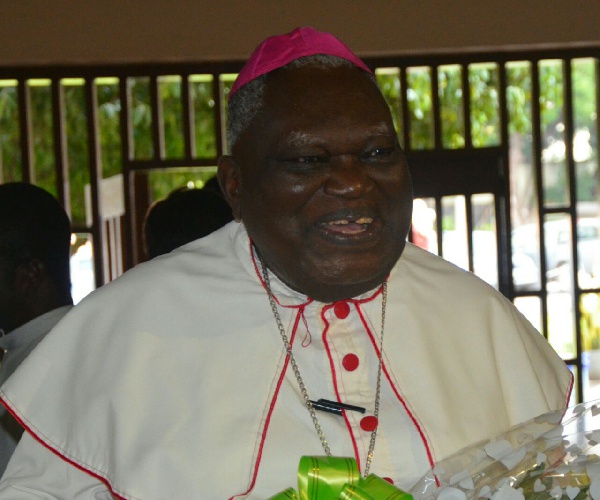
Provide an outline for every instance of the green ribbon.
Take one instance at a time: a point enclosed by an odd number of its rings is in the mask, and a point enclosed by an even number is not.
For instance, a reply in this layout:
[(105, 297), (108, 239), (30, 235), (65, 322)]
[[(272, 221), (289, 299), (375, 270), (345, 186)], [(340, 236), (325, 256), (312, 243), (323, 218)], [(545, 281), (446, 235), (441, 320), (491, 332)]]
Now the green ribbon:
[(360, 474), (355, 459), (343, 457), (325, 457), (303, 456), (300, 461), (298, 472), (298, 493), (292, 488), (287, 489), (268, 499), (269, 500), (403, 500), (412, 500), (412, 496), (377, 476), (372, 474), (363, 479)]

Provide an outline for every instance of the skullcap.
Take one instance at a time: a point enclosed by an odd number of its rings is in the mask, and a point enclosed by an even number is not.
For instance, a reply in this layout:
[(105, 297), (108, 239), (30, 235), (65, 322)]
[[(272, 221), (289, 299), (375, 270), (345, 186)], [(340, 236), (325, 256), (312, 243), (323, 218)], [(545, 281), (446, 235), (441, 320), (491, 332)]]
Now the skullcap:
[(372, 73), (370, 69), (342, 42), (330, 33), (320, 32), (310, 27), (300, 27), (287, 34), (273, 36), (266, 39), (256, 48), (240, 72), (229, 94), (229, 98), (244, 85), (262, 75), (284, 66), (297, 59), (317, 54), (323, 54), (335, 56), (345, 59), (367, 72)]

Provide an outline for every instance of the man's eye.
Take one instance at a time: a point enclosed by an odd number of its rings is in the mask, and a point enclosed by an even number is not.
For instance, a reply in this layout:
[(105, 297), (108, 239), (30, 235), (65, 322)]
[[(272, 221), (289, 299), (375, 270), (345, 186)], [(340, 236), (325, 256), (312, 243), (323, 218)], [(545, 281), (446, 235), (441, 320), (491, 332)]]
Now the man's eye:
[(323, 159), (317, 156), (303, 156), (290, 161), (295, 161), (295, 162), (303, 164), (307, 164), (320, 163), (324, 161)]
[(320, 168), (321, 166), (329, 161), (326, 156), (310, 155), (297, 156), (289, 155), (277, 157), (267, 157), (272, 161), (287, 169), (303, 172)]
[(388, 157), (394, 153), (394, 148), (377, 148), (367, 152), (363, 157), (367, 159), (376, 158), (383, 158)]
[(316, 167), (322, 164), (327, 162), (327, 158), (319, 156), (301, 156), (297, 157), (291, 157), (279, 161), (287, 165), (291, 168), (299, 168)]

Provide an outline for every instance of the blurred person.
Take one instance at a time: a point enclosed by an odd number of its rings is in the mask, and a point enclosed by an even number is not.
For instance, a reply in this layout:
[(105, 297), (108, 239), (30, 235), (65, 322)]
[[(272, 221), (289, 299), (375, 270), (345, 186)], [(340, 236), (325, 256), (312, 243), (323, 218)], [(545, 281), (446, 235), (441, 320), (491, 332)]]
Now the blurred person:
[(204, 184), (202, 188), (202, 189), (214, 191), (214, 192), (223, 197), (224, 195), (218, 180), (218, 176), (215, 175), (207, 180)]
[(257, 48), (240, 73), (229, 95), (228, 136), (230, 154), (219, 159), (219, 181), (236, 221), (165, 256), (142, 264), (99, 290), (70, 313), (0, 391), (2, 401), (28, 428), (0, 484), (0, 499), (51, 498), (88, 499), (231, 498), (266, 499), (296, 483), (299, 457), (325, 455), (354, 458), (362, 476), (371, 472), (407, 490), (438, 461), (468, 445), (506, 431), (511, 426), (567, 404), (573, 381), (570, 370), (544, 339), (505, 297), (475, 276), (406, 241), (412, 210), (412, 182), (388, 107), (369, 68), (333, 35), (304, 28), (267, 39)]
[[(72, 306), (69, 263), (71, 230), (69, 218), (57, 200), (45, 190), (27, 183), (8, 183), (0, 186), (0, 385), (8, 378), (48, 332), (68, 311)], [(0, 476), (4, 470), (24, 430), (4, 408), (0, 406)]]
[(199, 189), (191, 189), (184, 187), (172, 191), (165, 199), (154, 202), (149, 208), (145, 217), (143, 230), (145, 250), (147, 255), (150, 259), (169, 252), (187, 243), (211, 233), (233, 220), (231, 209), (220, 192), (205, 188)]

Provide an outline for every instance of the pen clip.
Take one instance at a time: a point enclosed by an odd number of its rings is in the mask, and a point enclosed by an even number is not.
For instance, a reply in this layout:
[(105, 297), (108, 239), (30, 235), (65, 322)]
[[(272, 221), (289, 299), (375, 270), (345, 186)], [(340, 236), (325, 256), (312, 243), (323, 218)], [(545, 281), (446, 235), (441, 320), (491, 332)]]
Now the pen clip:
[(342, 410), (355, 411), (362, 413), (366, 412), (365, 408), (335, 401), (327, 400), (322, 398), (317, 401), (310, 401), (314, 409), (331, 413), (341, 416), (342, 414)]

